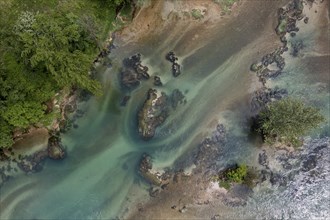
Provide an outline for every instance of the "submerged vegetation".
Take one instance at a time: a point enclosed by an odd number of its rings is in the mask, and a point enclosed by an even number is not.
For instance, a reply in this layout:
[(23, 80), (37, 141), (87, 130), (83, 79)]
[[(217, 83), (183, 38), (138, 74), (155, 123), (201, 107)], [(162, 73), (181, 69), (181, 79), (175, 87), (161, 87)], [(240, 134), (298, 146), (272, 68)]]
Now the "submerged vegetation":
[(295, 146), (299, 145), (299, 137), (305, 134), (310, 130), (317, 127), (321, 123), (326, 119), (320, 114), (320, 110), (313, 107), (306, 106), (303, 102), (289, 98), (284, 99), (270, 103), (259, 115), (259, 131), (263, 134), (266, 141), (271, 144), (277, 141), (287, 144), (291, 144)]
[(92, 63), (102, 48), (110, 30), (116, 28), (115, 18), (118, 10), (131, 2), (127, 0), (83, 0), (79, 1), (39, 0), (30, 1), (18, 0), (5, 0), (0, 3), (1, 8), (0, 33), (0, 125), (1, 132), (0, 141), (0, 147), (7, 147), (13, 145), (12, 134), (14, 129), (24, 129), (31, 125), (46, 126), (58, 116), (52, 109), (48, 109), (46, 103), (52, 100), (57, 92), (64, 90), (69, 92), (71, 88), (81, 88), (97, 95), (101, 95), (101, 84), (92, 77), (90, 72)]

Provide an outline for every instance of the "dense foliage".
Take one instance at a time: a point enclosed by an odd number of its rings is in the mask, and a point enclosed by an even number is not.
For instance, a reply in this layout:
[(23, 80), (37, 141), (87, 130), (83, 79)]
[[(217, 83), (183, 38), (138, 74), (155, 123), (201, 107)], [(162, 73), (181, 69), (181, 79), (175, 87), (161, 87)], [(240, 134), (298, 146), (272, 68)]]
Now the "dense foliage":
[(23, 0), (2, 0), (0, 4), (0, 124), (0, 147), (8, 147), (13, 143), (12, 136), (12, 131), (17, 128), (26, 128), (31, 125), (48, 125), (56, 116), (55, 112), (50, 112), (46, 105), (54, 96), (58, 92), (64, 89), (68, 90), (73, 87), (85, 89), (97, 95), (101, 93), (100, 83), (90, 77), (90, 70), (92, 62), (102, 48), (102, 43), (110, 30), (114, 25), (117, 7), (127, 4), (128, 0), (82, 0), (78, 1), (42, 0), (27, 1)]
[(220, 187), (222, 187), (226, 189), (230, 189), (231, 184), (234, 183), (242, 184), (246, 184), (250, 187), (252, 187), (253, 183), (254, 178), (255, 179), (254, 173), (250, 172), (248, 172), (248, 168), (245, 164), (237, 165), (237, 164), (233, 167), (231, 167), (219, 173), (220, 174), (213, 179), (217, 181), (218, 181)]
[(260, 113), (260, 126), (259, 131), (262, 132), (265, 137), (266, 141), (270, 143), (274, 143), (275, 141), (279, 141), (290, 144), (297, 145), (298, 143), (298, 138), (303, 135), (311, 129), (316, 127), (325, 120), (318, 109), (311, 107), (307, 106), (299, 100), (295, 100), (288, 98), (271, 103), (267, 106), (265, 110)]
[(232, 170), (228, 171), (226, 175), (228, 180), (231, 182), (242, 183), (247, 174), (247, 166), (243, 164), (243, 165), (238, 166), (237, 168)]

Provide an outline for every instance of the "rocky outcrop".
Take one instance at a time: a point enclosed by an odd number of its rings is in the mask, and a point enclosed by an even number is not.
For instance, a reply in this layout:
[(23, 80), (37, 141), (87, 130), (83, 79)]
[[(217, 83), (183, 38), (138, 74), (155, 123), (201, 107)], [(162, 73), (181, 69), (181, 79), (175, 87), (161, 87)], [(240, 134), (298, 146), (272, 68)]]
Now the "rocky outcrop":
[(263, 109), (266, 105), (267, 104), (272, 101), (279, 100), (287, 96), (288, 95), (288, 91), (285, 89), (280, 89), (276, 87), (274, 89), (266, 88), (265, 88), (255, 91), (251, 101), (251, 108), (252, 112), (258, 113), (261, 109)]
[(303, 13), (302, 15), (303, 9), (303, 1), (301, 0), (297, 0), (290, 2), (287, 6), (279, 9), (278, 12), (278, 25), (276, 29), (276, 33), (281, 36), (282, 36), (286, 33), (293, 33), (299, 31), (299, 28), (296, 27), (296, 21), (304, 18)]
[[(152, 161), (151, 156), (145, 153), (142, 156), (142, 157), (139, 164), (139, 174), (148, 182), (152, 184), (157, 186), (161, 186), (162, 182), (161, 178), (158, 177), (156, 173), (151, 172), (152, 168)], [(153, 190), (152, 196), (154, 196), (155, 192)]]
[(141, 58), (141, 54), (137, 54), (123, 60), (123, 69), (120, 73), (120, 81), (122, 86), (127, 89), (132, 90), (139, 86), (141, 80), (145, 80), (150, 78), (150, 76), (148, 73), (148, 67), (143, 65), (142, 64)]
[(175, 55), (173, 51), (171, 51), (167, 54), (166, 55), (166, 59), (170, 62), (172, 63), (172, 73), (174, 77), (178, 77), (181, 73), (181, 67), (177, 62), (178, 58)]
[(140, 135), (143, 139), (147, 140), (153, 137), (155, 133), (156, 128), (163, 123), (166, 119), (168, 115), (168, 99), (165, 93), (158, 94), (156, 89), (150, 89), (147, 93), (147, 98), (138, 114), (138, 130)]

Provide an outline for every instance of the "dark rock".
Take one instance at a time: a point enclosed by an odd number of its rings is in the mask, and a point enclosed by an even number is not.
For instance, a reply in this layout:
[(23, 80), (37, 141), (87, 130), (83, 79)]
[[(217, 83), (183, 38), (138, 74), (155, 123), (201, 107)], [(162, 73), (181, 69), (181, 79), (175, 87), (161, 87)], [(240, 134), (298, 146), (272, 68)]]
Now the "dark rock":
[(165, 58), (169, 61), (173, 63), (177, 60), (177, 56), (176, 58), (175, 55), (173, 51), (170, 51), (168, 54), (167, 53)]
[(303, 21), (304, 21), (305, 24), (307, 24), (309, 20), (308, 16), (307, 18), (306, 16)]
[(139, 166), (139, 170), (142, 172), (148, 172), (151, 168), (152, 170), (152, 164), (150, 155), (149, 155), (145, 153), (142, 156)]
[(132, 69), (127, 69), (123, 71), (120, 74), (121, 83), (125, 88), (130, 89), (134, 89), (140, 85), (140, 80), (138, 74)]
[(269, 161), (268, 162), (268, 157), (264, 149), (262, 153), (259, 153), (259, 157), (258, 160), (259, 164), (263, 166), (268, 167)]
[(145, 79), (149, 79), (150, 77), (150, 75), (148, 73), (148, 67), (146, 66), (144, 66), (140, 64), (139, 64), (135, 66), (135, 69), (138, 74), (139, 78), (142, 79), (140, 78)]
[(154, 76), (154, 85), (157, 86), (162, 86), (162, 84), (161, 80), (159, 76)]
[(274, 100), (279, 100), (288, 95), (288, 93), (286, 89), (280, 89), (276, 87), (273, 89), (262, 89), (255, 92), (253, 97), (251, 101), (251, 110), (254, 112), (258, 112), (262, 109), (263, 109), (266, 104)]
[(291, 32), (290, 35), (291, 37), (295, 37), (296, 35), (296, 33), (295, 32)]
[(208, 137), (203, 140), (194, 153), (193, 152), (194, 157), (193, 161), (196, 166), (205, 173), (204, 178), (206, 179), (216, 174), (217, 169), (218, 168), (214, 167), (222, 152), (221, 147), (226, 141), (227, 133), (225, 127), (221, 124), (219, 124), (216, 129), (212, 134), (211, 138)]
[(178, 206), (175, 205), (171, 206), (171, 209), (176, 209), (176, 207)]
[(181, 73), (181, 66), (177, 63), (173, 63), (172, 68), (172, 72), (174, 77), (178, 77)]
[(148, 73), (149, 68), (147, 66), (143, 66), (141, 63), (141, 54), (137, 54), (123, 60), (123, 67), (124, 67), (120, 74), (120, 81), (122, 86), (127, 89), (132, 90), (139, 86), (141, 80), (145, 79), (145, 80), (150, 78), (150, 76)]
[(126, 106), (128, 101), (129, 101), (130, 97), (131, 96), (126, 96), (128, 95), (124, 96), (120, 104), (122, 106)]
[(302, 171), (306, 172), (311, 170), (315, 168), (317, 165), (317, 159), (318, 159), (316, 155), (309, 155), (302, 163)]
[(172, 73), (174, 77), (176, 77), (180, 75), (181, 73), (181, 66), (176, 62), (178, 59), (175, 55), (173, 51), (169, 52), (166, 56), (166, 59), (172, 63)]
[(65, 156), (65, 152), (62, 146), (59, 138), (54, 136), (53, 136), (48, 139), (48, 147), (47, 149), (48, 153), (48, 157), (55, 160), (59, 160), (64, 158)]

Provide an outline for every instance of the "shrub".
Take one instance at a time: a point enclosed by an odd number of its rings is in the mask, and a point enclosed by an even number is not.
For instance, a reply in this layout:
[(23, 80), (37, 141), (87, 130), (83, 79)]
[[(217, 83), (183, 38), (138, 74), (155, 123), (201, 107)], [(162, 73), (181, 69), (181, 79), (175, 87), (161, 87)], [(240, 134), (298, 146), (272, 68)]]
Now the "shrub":
[(295, 100), (288, 98), (286, 98), (278, 101), (273, 102), (266, 106), (266, 109), (260, 112), (259, 117), (259, 126), (258, 131), (262, 133), (266, 141), (271, 144), (277, 141), (284, 142), (288, 144), (296, 145), (299, 143), (298, 138), (303, 135), (310, 130), (316, 127), (326, 119), (320, 114), (320, 110), (313, 107), (307, 106), (299, 100)]
[(247, 174), (247, 166), (245, 165), (241, 165), (239, 166), (235, 169), (228, 171), (226, 175), (227, 179), (231, 182), (242, 183)]

